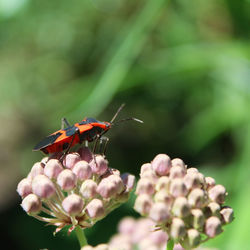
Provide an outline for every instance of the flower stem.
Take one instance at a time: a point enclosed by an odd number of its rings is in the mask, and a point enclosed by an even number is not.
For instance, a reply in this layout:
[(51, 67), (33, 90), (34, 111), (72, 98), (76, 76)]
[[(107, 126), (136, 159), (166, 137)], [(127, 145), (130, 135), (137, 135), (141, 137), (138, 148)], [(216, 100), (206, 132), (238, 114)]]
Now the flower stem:
[(88, 244), (87, 241), (87, 240), (84, 233), (83, 229), (81, 229), (81, 227), (77, 225), (75, 228), (75, 232), (79, 242), (80, 246), (81, 247), (82, 247)]
[(173, 250), (174, 244), (174, 243), (173, 239), (169, 239), (167, 243), (167, 245), (166, 250)]

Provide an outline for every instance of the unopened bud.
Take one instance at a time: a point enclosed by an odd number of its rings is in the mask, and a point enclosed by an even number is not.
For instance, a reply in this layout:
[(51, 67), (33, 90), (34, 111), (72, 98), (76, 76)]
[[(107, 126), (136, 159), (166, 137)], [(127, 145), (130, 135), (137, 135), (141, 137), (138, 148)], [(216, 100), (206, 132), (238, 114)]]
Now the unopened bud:
[(206, 214), (206, 215), (210, 217), (211, 216), (215, 216), (220, 217), (220, 209), (221, 209), (219, 204), (215, 202), (211, 202), (207, 205)]
[(120, 176), (116, 175), (117, 174), (113, 174), (109, 176), (108, 175), (107, 180), (110, 182), (114, 183), (116, 187), (116, 193), (119, 194), (123, 191), (124, 191), (125, 187), (123, 182)]
[(170, 184), (170, 180), (169, 177), (165, 176), (161, 176), (163, 177), (160, 177), (157, 181), (155, 189), (158, 191), (163, 190), (168, 191), (169, 189)]
[(198, 188), (194, 189), (193, 189), (188, 196), (188, 202), (191, 207), (194, 207), (199, 208), (204, 206), (205, 202), (205, 195), (203, 190)]
[(208, 191), (208, 195), (210, 199), (210, 200), (216, 202), (220, 204), (224, 203), (226, 194), (226, 190), (224, 186), (220, 185), (217, 185), (213, 187)]
[(96, 246), (95, 249), (96, 250), (110, 250), (109, 246), (106, 244), (100, 244)]
[(138, 196), (137, 197), (135, 201), (135, 205), (134, 206), (135, 210), (143, 215), (144, 215), (148, 214), (151, 208), (153, 203), (151, 197), (147, 194), (142, 194)]
[(93, 173), (95, 173), (99, 175), (104, 175), (108, 168), (108, 162), (103, 156), (99, 155), (97, 155), (90, 163), (91, 168), (92, 168)]
[(79, 154), (81, 158), (81, 160), (85, 161), (89, 163), (93, 158), (92, 152), (91, 152), (89, 148), (84, 146), (85, 147), (81, 147), (78, 151)]
[(182, 196), (186, 196), (188, 192), (188, 191), (185, 184), (184, 183), (183, 179), (179, 178), (175, 178), (177, 179), (173, 179), (170, 184), (170, 189), (169, 191), (171, 195), (175, 197)]
[(166, 233), (167, 232), (165, 232), (161, 230), (157, 231), (155, 231), (149, 234), (149, 238), (150, 240), (153, 244), (154, 245), (158, 246), (165, 245), (167, 241), (168, 237)]
[(203, 210), (197, 209), (193, 209), (191, 210), (192, 218), (192, 226), (196, 229), (201, 229), (203, 226), (205, 222), (205, 217), (202, 211)]
[(31, 169), (30, 174), (29, 172), (29, 177), (33, 178), (38, 175), (42, 175), (44, 172), (44, 164), (40, 162), (36, 162)]
[(94, 199), (90, 201), (86, 207), (86, 211), (87, 215), (91, 218), (95, 218), (96, 219), (102, 217), (104, 214), (104, 207), (102, 201), (98, 199)]
[(94, 247), (93, 247), (89, 245), (88, 246), (84, 246), (80, 249), (83, 250), (94, 250)]
[(81, 181), (89, 179), (92, 175), (92, 170), (90, 166), (87, 161), (86, 161), (80, 160), (82, 161), (78, 161), (74, 166), (72, 170), (72, 171), (77, 177), (77, 179)]
[(82, 184), (80, 190), (80, 194), (84, 197), (82, 198), (89, 199), (95, 197), (95, 196), (97, 192), (96, 189), (97, 191), (97, 186), (96, 182), (95, 182), (92, 180), (85, 180)]
[(156, 193), (154, 197), (155, 202), (164, 202), (168, 207), (172, 207), (171, 206), (173, 202), (173, 199), (171, 195), (166, 191), (163, 189), (157, 192)]
[(206, 220), (205, 227), (205, 231), (207, 235), (211, 238), (212, 238), (221, 233), (222, 232), (221, 223), (220, 219), (218, 217), (214, 216), (211, 217)]
[(201, 237), (199, 232), (195, 229), (189, 229), (187, 232), (188, 245), (192, 248), (196, 247), (200, 244), (201, 240)]
[(34, 194), (35, 194), (39, 197), (44, 198), (48, 198), (52, 197), (55, 193), (56, 192), (55, 189), (53, 182), (46, 176), (44, 175), (36, 175), (32, 181), (32, 190)]
[(143, 173), (147, 171), (152, 171), (153, 170), (151, 164), (150, 163), (146, 163), (142, 165), (140, 171), (140, 175), (142, 178)]
[(154, 194), (154, 184), (152, 180), (147, 178), (143, 178), (139, 180), (137, 184), (136, 192), (137, 196), (139, 194), (143, 194), (143, 193), (151, 195)]
[(201, 187), (200, 178), (197, 172), (191, 172), (187, 173), (184, 177), (184, 182), (188, 190), (194, 189), (195, 188), (199, 188)]
[(192, 173), (199, 173), (198, 169), (196, 168), (187, 168), (187, 174)]
[(80, 196), (75, 194), (72, 194), (68, 196), (62, 201), (62, 206), (65, 211), (66, 212), (71, 215), (76, 215), (80, 214), (83, 208), (84, 204), (83, 200)]
[(216, 183), (214, 178), (210, 177), (205, 177), (205, 181), (207, 186), (207, 189), (209, 189), (215, 186)]
[(184, 217), (188, 216), (190, 213), (190, 209), (187, 199), (184, 197), (179, 197), (175, 199), (172, 209), (172, 212), (175, 216), (183, 218)]
[(63, 171), (63, 169), (62, 165), (59, 160), (55, 159), (50, 159), (46, 164), (44, 168), (44, 174), (51, 179), (56, 179), (61, 171)]
[(178, 158), (174, 158), (171, 162), (172, 163), (172, 167), (176, 166), (180, 166), (181, 168), (186, 169), (185, 163), (184, 163), (182, 159)]
[(132, 235), (133, 231), (134, 232), (136, 224), (136, 220), (134, 218), (130, 217), (126, 217), (122, 219), (118, 226), (118, 229), (119, 233), (128, 235)]
[(23, 198), (32, 193), (32, 183), (31, 179), (26, 178), (22, 179), (18, 184), (17, 189), (18, 194), (22, 197), (23, 197)]
[(123, 182), (126, 187), (127, 192), (128, 191), (130, 191), (134, 188), (135, 180), (135, 176), (127, 173), (123, 174), (121, 176)]
[(182, 219), (178, 218), (173, 218), (170, 230), (170, 234), (171, 236), (174, 240), (178, 240), (180, 238), (184, 237), (186, 233), (185, 226), (185, 225)]
[(77, 153), (70, 153), (66, 155), (63, 161), (63, 164), (66, 168), (71, 169), (72, 169), (77, 162), (81, 160), (81, 158), (79, 154)]
[(233, 221), (234, 217), (234, 213), (232, 208), (228, 207), (224, 207), (220, 212), (221, 215), (224, 223), (227, 224)]
[(155, 202), (150, 210), (150, 212), (149, 217), (154, 221), (157, 223), (161, 223), (165, 222), (170, 218), (170, 214), (168, 206), (165, 203), (159, 202), (156, 203)]
[(37, 196), (38, 195), (32, 194), (27, 195), (22, 201), (21, 207), (22, 205), (22, 207), (25, 211), (26, 212), (30, 214), (36, 214), (40, 212), (42, 204), (40, 200)]
[(186, 169), (182, 167), (177, 165), (178, 166), (175, 166), (170, 169), (170, 173), (169, 175), (170, 179), (178, 178), (182, 178), (186, 173)]
[(73, 189), (76, 185), (77, 179), (75, 174), (69, 169), (65, 169), (58, 175), (57, 182), (59, 186), (60, 186), (62, 190), (68, 191)]
[(110, 198), (116, 195), (117, 191), (117, 188), (114, 182), (110, 182), (107, 178), (104, 178), (99, 184), (97, 188), (97, 193), (98, 193), (104, 198)]
[(171, 166), (171, 160), (169, 156), (165, 154), (158, 154), (153, 160), (151, 164), (152, 164), (152, 167), (156, 174), (160, 175), (158, 176), (163, 176), (168, 174), (170, 170)]

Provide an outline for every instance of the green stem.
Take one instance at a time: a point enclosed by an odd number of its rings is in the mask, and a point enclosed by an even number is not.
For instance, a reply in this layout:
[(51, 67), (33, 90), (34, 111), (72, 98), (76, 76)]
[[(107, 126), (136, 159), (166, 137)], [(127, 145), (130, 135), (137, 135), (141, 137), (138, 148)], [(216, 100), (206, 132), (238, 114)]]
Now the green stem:
[(82, 247), (88, 245), (87, 240), (84, 233), (83, 229), (81, 229), (81, 227), (77, 225), (75, 228), (75, 232), (79, 242), (81, 248)]
[(167, 243), (167, 245), (166, 250), (173, 250), (174, 244), (174, 243), (173, 239), (169, 239)]

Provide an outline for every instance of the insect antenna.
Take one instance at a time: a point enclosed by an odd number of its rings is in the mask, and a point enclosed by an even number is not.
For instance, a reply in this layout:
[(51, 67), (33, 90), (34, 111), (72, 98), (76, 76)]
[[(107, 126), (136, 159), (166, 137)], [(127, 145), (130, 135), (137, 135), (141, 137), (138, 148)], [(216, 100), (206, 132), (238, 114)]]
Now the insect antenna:
[(114, 121), (125, 105), (125, 103), (123, 103), (118, 109), (117, 111), (111, 120), (110, 122), (112, 125)]
[(143, 121), (133, 117), (128, 117), (130, 118), (125, 118), (117, 121), (113, 123), (110, 124), (115, 125), (122, 122), (126, 121), (133, 120), (140, 123), (143, 123)]

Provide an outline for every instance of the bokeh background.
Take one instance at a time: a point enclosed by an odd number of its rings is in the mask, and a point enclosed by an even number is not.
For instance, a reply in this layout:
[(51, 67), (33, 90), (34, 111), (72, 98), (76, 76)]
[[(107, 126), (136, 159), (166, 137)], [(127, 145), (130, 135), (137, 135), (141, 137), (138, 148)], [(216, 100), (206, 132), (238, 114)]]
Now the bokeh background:
[[(134, 116), (144, 121), (144, 125), (133, 122), (124, 123), (112, 129), (108, 135), (110, 139), (107, 155), (111, 167), (117, 168), (122, 172), (130, 172), (138, 176), (141, 163), (150, 162), (157, 153), (168, 153), (172, 158), (180, 157), (190, 166), (198, 167), (204, 174), (214, 177), (218, 183), (225, 185), (229, 194), (227, 204), (234, 207), (236, 220), (226, 228), (224, 233), (205, 245), (224, 250), (250, 249), (249, 227), (250, 223), (250, 45), (250, 0), (218, 0), (177, 0), (173, 1), (157, 0), (0, 0), (0, 202), (1, 244), (7, 243), (8, 249), (78, 249), (78, 243), (74, 235), (68, 236), (65, 231), (53, 236), (54, 227), (48, 226), (26, 215), (19, 206), (20, 200), (16, 192), (16, 185), (28, 172), (35, 161), (39, 161), (43, 155), (39, 152), (31, 152), (32, 147), (42, 138), (60, 128), (60, 118), (67, 117), (72, 124), (88, 116), (109, 121), (122, 102), (127, 104), (119, 117)], [(133, 196), (130, 201), (116, 210), (109, 216), (87, 231), (88, 242), (93, 245), (107, 241), (116, 230), (117, 222), (126, 215), (139, 216), (132, 210)]]

